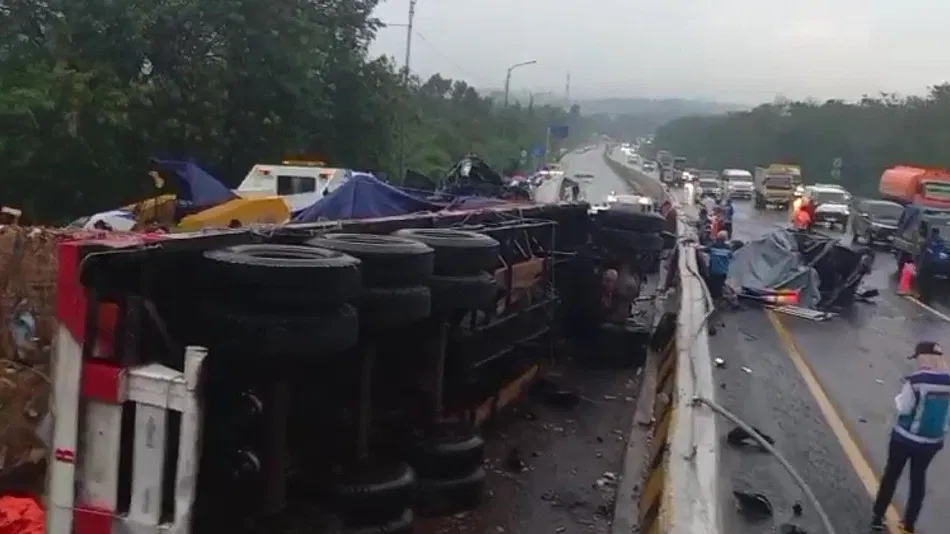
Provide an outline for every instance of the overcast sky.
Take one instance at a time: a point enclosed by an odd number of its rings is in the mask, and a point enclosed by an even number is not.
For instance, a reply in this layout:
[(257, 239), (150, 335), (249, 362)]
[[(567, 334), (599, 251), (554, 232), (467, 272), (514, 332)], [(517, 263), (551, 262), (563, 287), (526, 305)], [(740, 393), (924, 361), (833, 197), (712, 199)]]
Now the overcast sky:
[[(539, 63), (516, 70), (511, 90), (553, 91), (563, 95), (567, 71), (571, 71), (571, 97), (669, 97), (702, 98), (745, 104), (769, 101), (780, 94), (790, 98), (854, 98), (883, 91), (920, 94), (928, 86), (950, 79), (950, 39), (945, 28), (950, 16), (950, 3), (933, 0), (799, 0), (789, 1), (719, 0), (417, 0), (411, 63), (412, 72), (425, 76), (435, 72), (469, 81), (479, 87), (501, 88), (508, 65), (531, 59)], [(381, 30), (373, 52), (394, 56), (403, 64), (406, 28), (392, 27)], [(406, 24), (409, 0), (383, 0), (377, 14), (385, 23)]]

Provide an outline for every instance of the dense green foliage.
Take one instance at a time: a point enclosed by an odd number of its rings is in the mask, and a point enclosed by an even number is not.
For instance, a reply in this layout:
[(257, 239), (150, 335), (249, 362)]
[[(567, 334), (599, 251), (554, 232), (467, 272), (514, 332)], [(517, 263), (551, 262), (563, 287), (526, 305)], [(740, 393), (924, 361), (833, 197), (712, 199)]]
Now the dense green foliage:
[(707, 168), (748, 168), (772, 162), (799, 163), (808, 182), (830, 182), (834, 158), (841, 158), (843, 162), (839, 182), (859, 194), (875, 195), (878, 178), (885, 168), (897, 164), (950, 167), (950, 84), (932, 87), (928, 95), (921, 97), (902, 97), (886, 93), (876, 98), (867, 97), (853, 104), (834, 99), (823, 103), (807, 102), (777, 102), (760, 106), (750, 111), (714, 116), (693, 116), (672, 121), (657, 129), (653, 146), (686, 156), (691, 166)]
[(412, 78), (408, 83), (388, 58), (369, 58), (367, 50), (380, 23), (371, 16), (378, 0), (79, 0), (10, 0), (0, 5), (0, 174), (4, 181), (2, 203), (21, 207), (30, 218), (57, 221), (117, 205), (150, 194), (146, 173), (149, 157), (193, 158), (233, 187), (255, 162), (275, 162), (288, 155), (320, 156), (335, 165), (399, 175), (401, 139), (405, 139), (405, 167), (436, 174), (466, 152), (475, 150), (502, 168), (523, 149), (544, 141), (547, 125), (578, 120), (578, 113), (549, 107), (500, 109), (463, 82), (434, 77), (423, 83)]

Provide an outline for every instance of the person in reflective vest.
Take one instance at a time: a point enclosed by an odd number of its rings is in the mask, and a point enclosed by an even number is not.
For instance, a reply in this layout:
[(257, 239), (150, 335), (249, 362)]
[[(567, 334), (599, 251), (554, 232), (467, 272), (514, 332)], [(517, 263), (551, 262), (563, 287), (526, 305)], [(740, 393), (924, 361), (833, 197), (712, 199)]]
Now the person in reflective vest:
[(713, 209), (713, 214), (712, 218), (711, 223), (710, 233), (712, 237), (718, 236), (719, 233), (725, 230), (724, 225), (723, 211), (721, 207), (715, 206)]
[(897, 484), (906, 464), (910, 463), (910, 485), (907, 505), (904, 509), (903, 532), (913, 533), (926, 492), (926, 476), (928, 468), (936, 454), (942, 449), (950, 423), (950, 373), (940, 345), (934, 342), (926, 341), (917, 344), (914, 353), (909, 358), (917, 362), (917, 370), (905, 378), (902, 388), (895, 401), (898, 417), (891, 434), (887, 461), (874, 504), (871, 526), (873, 530), (883, 530), (885, 513), (893, 498)]
[(807, 210), (803, 206), (796, 210), (794, 213), (792, 222), (795, 229), (803, 231), (806, 231), (810, 229), (812, 221), (811, 217)]

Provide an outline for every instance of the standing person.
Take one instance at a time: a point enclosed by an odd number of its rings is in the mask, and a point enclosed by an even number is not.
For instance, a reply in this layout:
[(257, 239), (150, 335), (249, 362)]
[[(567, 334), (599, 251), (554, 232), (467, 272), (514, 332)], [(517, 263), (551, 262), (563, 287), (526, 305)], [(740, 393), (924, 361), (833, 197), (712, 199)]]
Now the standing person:
[(723, 297), (723, 292), (726, 280), (728, 276), (729, 268), (735, 252), (728, 242), (728, 238), (725, 231), (720, 231), (715, 236), (715, 241), (708, 246), (699, 248), (700, 251), (707, 253), (708, 256), (707, 285), (713, 299), (717, 301)]
[(708, 213), (712, 214), (717, 206), (717, 203), (715, 198), (711, 196), (708, 196), (703, 199), (704, 205)]
[(727, 233), (729, 239), (732, 239), (733, 233), (733, 221), (735, 209), (731, 198), (726, 198), (724, 205), (722, 209), (723, 213), (723, 228)]
[(916, 344), (914, 354), (909, 358), (917, 362), (917, 370), (905, 378), (903, 386), (895, 401), (898, 417), (891, 434), (887, 460), (873, 509), (871, 528), (879, 531), (884, 529), (884, 515), (893, 498), (897, 484), (906, 464), (910, 463), (910, 488), (902, 526), (904, 533), (913, 533), (925, 497), (927, 469), (935, 456), (942, 448), (950, 423), (950, 376), (942, 349), (937, 343), (927, 341)]
[(693, 184), (691, 180), (688, 180), (684, 186), (686, 198), (687, 205), (694, 205), (695, 199), (695, 189)]
[(811, 229), (812, 220), (807, 210), (802, 207), (794, 212), (792, 222), (794, 228), (801, 231), (807, 231)]
[(724, 220), (723, 211), (721, 207), (715, 205), (713, 212), (711, 223), (710, 232), (711, 236), (715, 238), (721, 231), (725, 231), (724, 224)]

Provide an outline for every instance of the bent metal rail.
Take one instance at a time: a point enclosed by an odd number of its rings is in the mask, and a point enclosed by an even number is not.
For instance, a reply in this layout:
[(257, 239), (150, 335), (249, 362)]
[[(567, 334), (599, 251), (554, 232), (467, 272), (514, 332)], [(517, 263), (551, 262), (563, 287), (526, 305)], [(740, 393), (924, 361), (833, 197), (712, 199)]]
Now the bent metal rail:
[[(682, 219), (683, 206), (678, 206), (681, 216), (678, 232), (679, 241), (677, 259), (680, 307), (674, 347), (660, 355), (658, 371), (656, 413), (644, 484), (640, 497), (640, 532), (647, 534), (717, 534), (722, 533), (718, 489), (719, 442), (715, 414), (693, 403), (695, 397), (713, 398), (714, 392), (706, 322), (710, 307), (704, 281), (700, 278), (696, 257), (695, 230)], [(620, 177), (638, 191), (656, 198), (669, 198), (676, 201), (659, 181), (636, 168), (616, 159), (609, 149), (604, 152), (605, 163)]]

